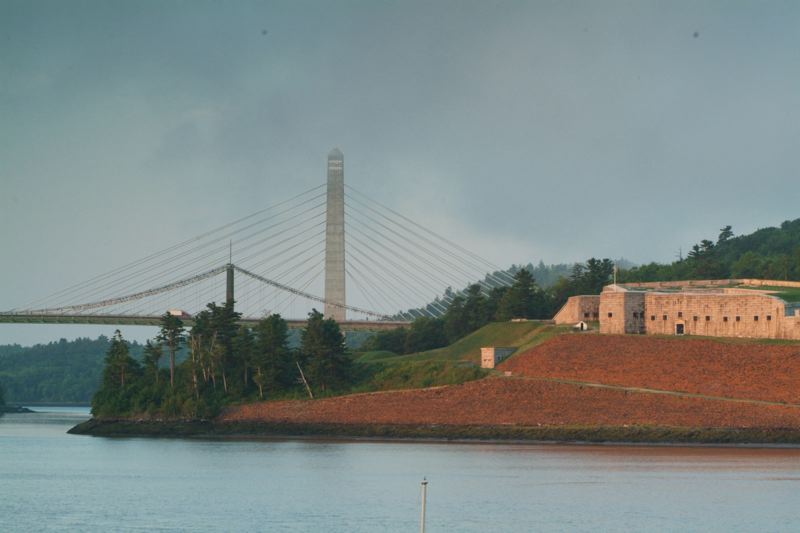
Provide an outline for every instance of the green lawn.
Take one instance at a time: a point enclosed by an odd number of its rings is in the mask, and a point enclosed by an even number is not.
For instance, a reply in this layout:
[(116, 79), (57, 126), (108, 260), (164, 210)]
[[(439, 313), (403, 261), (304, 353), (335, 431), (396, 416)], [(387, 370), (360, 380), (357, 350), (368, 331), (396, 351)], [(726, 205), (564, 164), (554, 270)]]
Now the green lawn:
[(778, 297), (789, 303), (800, 303), (800, 288), (781, 287), (765, 286), (760, 287), (742, 287), (745, 288), (751, 288), (755, 290), (762, 290), (775, 291), (771, 295)]

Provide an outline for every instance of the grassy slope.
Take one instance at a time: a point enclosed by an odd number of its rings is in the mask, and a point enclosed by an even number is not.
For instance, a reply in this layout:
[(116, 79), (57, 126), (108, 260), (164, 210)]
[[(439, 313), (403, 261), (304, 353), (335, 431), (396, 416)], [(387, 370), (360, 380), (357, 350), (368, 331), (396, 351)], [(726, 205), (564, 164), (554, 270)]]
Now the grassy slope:
[(538, 321), (526, 322), (498, 322), (489, 324), (449, 346), (428, 351), (400, 356), (390, 356), (391, 352), (367, 352), (358, 359), (363, 362), (382, 360), (393, 363), (436, 360), (443, 361), (465, 361), (480, 365), (480, 348), (487, 346), (514, 347), (516, 348), (525, 347), (529, 344), (535, 345), (542, 335), (552, 336), (557, 328), (549, 324)]
[(800, 288), (775, 286), (766, 286), (768, 285), (760, 286), (738, 285), (733, 288), (740, 289), (752, 290), (756, 292), (769, 291), (770, 295), (780, 298), (788, 303), (800, 303)]
[(364, 379), (353, 389), (359, 392), (429, 387), (434, 386), (456, 384), (484, 377), (488, 372), (480, 368), (480, 348), (486, 346), (515, 347), (517, 351), (526, 350), (565, 330), (565, 328), (537, 321), (516, 322), (506, 322), (489, 324), (447, 347), (418, 353), (399, 356), (386, 351), (367, 352), (358, 356), (357, 361), (365, 365), (367, 369)]
[[(777, 287), (765, 286), (755, 288), (753, 289), (762, 290), (774, 291), (771, 295), (778, 297), (789, 303), (800, 303), (800, 288)], [(746, 289), (750, 287), (742, 287)]]

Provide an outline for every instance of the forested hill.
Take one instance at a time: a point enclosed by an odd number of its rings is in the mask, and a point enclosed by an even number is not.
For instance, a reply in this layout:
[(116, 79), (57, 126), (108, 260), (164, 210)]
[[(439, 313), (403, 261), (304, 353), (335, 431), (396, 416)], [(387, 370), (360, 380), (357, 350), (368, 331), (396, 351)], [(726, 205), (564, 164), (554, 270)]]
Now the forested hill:
[[(5, 390), (6, 402), (19, 403), (33, 402), (78, 403), (89, 402), (101, 382), (104, 359), (110, 345), (110, 340), (103, 335), (96, 339), (82, 338), (71, 341), (64, 339), (54, 342), (27, 347), (16, 345), (0, 345), (0, 382)], [(131, 353), (137, 358), (141, 356), (142, 346), (134, 342), (130, 344)]]
[(747, 235), (735, 236), (731, 225), (721, 229), (715, 240), (705, 239), (691, 248), (686, 256), (670, 264), (652, 263), (624, 270), (620, 274), (620, 281), (661, 281), (695, 279), (756, 278), (783, 280), (800, 280), (800, 219), (783, 222), (779, 227), (764, 228)]

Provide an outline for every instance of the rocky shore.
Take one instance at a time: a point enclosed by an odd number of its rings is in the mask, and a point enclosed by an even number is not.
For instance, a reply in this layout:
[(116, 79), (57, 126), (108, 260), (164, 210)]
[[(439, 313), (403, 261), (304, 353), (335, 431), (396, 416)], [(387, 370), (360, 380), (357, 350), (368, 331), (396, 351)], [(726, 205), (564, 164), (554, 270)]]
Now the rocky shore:
[(149, 421), (145, 420), (102, 420), (92, 419), (70, 429), (70, 434), (110, 437), (219, 438), (295, 438), (300, 437), (393, 440), (480, 442), (503, 442), (507, 443), (538, 442), (661, 444), (769, 445), (800, 445), (800, 430), (793, 428), (701, 428), (634, 426), (623, 427), (605, 426), (562, 426), (558, 427), (419, 425), (295, 423), (281, 422), (231, 422), (208, 420)]

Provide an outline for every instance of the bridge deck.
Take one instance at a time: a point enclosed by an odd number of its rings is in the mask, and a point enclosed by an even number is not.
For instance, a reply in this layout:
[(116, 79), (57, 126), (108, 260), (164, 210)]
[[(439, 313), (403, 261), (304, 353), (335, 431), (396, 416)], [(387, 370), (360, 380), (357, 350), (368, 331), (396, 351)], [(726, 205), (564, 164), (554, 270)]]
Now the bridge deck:
[[(101, 314), (95, 315), (71, 315), (23, 314), (4, 313), (0, 315), (0, 323), (33, 324), (74, 324), (159, 326), (162, 318), (158, 316), (142, 316), (108, 315)], [(350, 331), (379, 331), (395, 329), (408, 326), (411, 322), (401, 321), (364, 321), (347, 321), (340, 323), (341, 330)], [(306, 320), (287, 320), (288, 328), (297, 329), (303, 328), (306, 324)], [(239, 323), (254, 326), (260, 319), (252, 318), (242, 318)], [(181, 318), (186, 327), (192, 327), (194, 323), (194, 318)]]

